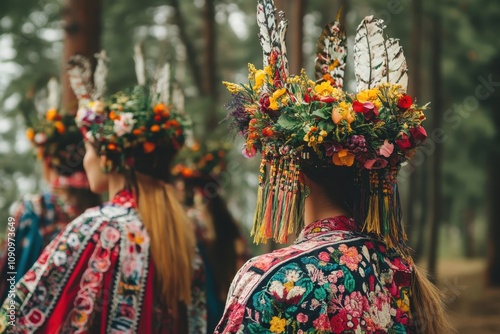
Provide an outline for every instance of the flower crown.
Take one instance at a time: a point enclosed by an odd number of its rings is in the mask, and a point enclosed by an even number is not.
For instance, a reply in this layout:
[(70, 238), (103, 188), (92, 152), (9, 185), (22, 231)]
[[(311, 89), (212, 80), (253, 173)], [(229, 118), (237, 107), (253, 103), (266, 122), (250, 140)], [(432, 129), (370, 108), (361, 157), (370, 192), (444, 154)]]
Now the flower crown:
[(83, 155), (81, 154), (82, 136), (75, 123), (74, 117), (70, 115), (61, 115), (57, 109), (51, 108), (45, 114), (44, 118), (31, 127), (26, 130), (26, 136), (38, 150), (38, 158), (48, 160), (50, 166), (61, 174), (67, 175), (83, 171), (82, 159)]
[[(261, 150), (263, 158), (260, 170), (258, 201), (252, 233), (257, 243), (273, 236), (278, 242), (286, 241), (287, 235), (302, 227), (305, 189), (299, 178), (301, 166), (308, 164), (314, 166), (353, 166), (359, 170), (358, 184), (364, 203), (355, 203), (364, 231), (380, 236), (391, 246), (403, 245), (406, 237), (400, 223), (396, 191), (396, 174), (402, 163), (411, 157), (416, 147), (426, 139), (426, 132), (420, 124), (424, 119), (425, 106), (418, 106), (406, 92), (408, 78), (406, 61), (398, 40), (384, 37), (384, 22), (371, 16), (364, 18), (357, 30), (354, 53), (357, 94), (342, 91), (347, 52), (347, 39), (338, 14), (336, 21), (325, 26), (317, 44), (316, 81), (310, 80), (304, 70), (297, 76), (289, 76), (285, 42), (287, 23), (282, 12), (278, 23), (276, 17), (276, 9), (272, 0), (258, 0), (257, 19), (260, 30), (259, 36), (264, 55), (264, 68), (259, 70), (249, 63), (248, 84), (224, 83), (233, 97), (228, 105), (230, 112), (228, 118), (245, 139), (244, 156), (251, 157)], [(378, 200), (385, 205), (379, 208)]]
[(186, 179), (205, 181), (209, 181), (218, 178), (222, 172), (226, 170), (227, 161), (226, 157), (229, 149), (224, 143), (211, 143), (208, 145), (201, 145), (198, 143), (194, 143), (191, 147), (183, 149), (178, 155), (172, 171), (172, 176), (181, 176)]
[[(99, 147), (99, 154), (103, 157), (102, 166), (105, 171), (122, 171), (134, 166), (137, 155), (163, 154), (165, 147), (176, 153), (183, 145), (186, 139), (186, 134), (190, 126), (190, 122), (178, 106), (174, 106), (168, 97), (170, 96), (169, 86), (165, 87), (158, 78), (158, 83), (154, 84), (156, 91), (151, 91), (144, 86), (144, 82), (140, 81), (140, 85), (128, 91), (119, 92), (107, 98), (102, 98), (104, 85), (97, 83), (95, 87), (101, 87), (89, 92), (87, 83), (82, 80), (90, 76), (84, 72), (89, 68), (88, 60), (81, 57), (74, 57), (70, 62), (70, 82), (80, 102), (80, 106), (77, 114), (76, 121), (85, 138)], [(104, 70), (105, 57), (101, 54), (98, 58), (98, 65), (94, 77), (103, 77), (98, 72)], [(169, 75), (168, 66), (163, 68), (160, 77)]]

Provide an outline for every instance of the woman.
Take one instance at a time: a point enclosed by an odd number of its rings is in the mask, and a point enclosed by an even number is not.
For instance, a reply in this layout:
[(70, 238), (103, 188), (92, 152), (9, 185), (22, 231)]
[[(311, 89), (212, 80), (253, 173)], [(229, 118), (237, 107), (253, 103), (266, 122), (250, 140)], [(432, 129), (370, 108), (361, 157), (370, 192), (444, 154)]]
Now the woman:
[(208, 332), (213, 332), (222, 315), (229, 287), (237, 271), (249, 258), (249, 252), (245, 238), (241, 234), (239, 226), (229, 211), (221, 193), (221, 182), (226, 171), (227, 151), (220, 142), (202, 146), (196, 144), (180, 153), (178, 159), (178, 163), (172, 168), (172, 174), (177, 178), (176, 183), (183, 182), (184, 203), (188, 208), (188, 215), (194, 223), (198, 247), (206, 268), (207, 296), (207, 312)]
[(272, 238), (280, 242), (286, 241), (288, 234), (298, 231), (300, 235), (293, 245), (248, 261), (237, 274), (231, 286), (224, 315), (215, 333), (450, 333), (451, 329), (444, 312), (439, 292), (414, 265), (406, 245), (397, 192), (397, 171), (425, 138), (425, 131), (420, 124), (424, 119), (423, 110), (406, 94), (407, 72), (404, 56), (397, 40), (385, 39), (382, 21), (369, 17), (365, 18), (359, 26), (355, 40), (355, 70), (358, 94), (349, 94), (341, 90), (346, 56), (346, 37), (338, 21), (326, 26), (319, 40), (315, 82), (308, 79), (304, 71), (300, 76), (289, 76), (283, 36), (287, 21), (276, 22), (273, 1), (260, 0), (257, 15), (265, 58), (263, 71), (250, 66), (249, 84), (244, 86), (225, 83), (234, 97), (230, 105), (232, 111), (230, 117), (246, 139), (245, 154), (251, 156), (259, 149), (262, 153), (260, 184), (253, 233), (257, 242)]
[(104, 103), (96, 98), (103, 95), (98, 88), (93, 95), (86, 91), (81, 69), (88, 69), (86, 61), (77, 57), (71, 64), (72, 86), (81, 104), (76, 120), (85, 136), (87, 151), (83, 162), (93, 191), (99, 193), (108, 192), (111, 200), (98, 208), (88, 210), (72, 222), (46, 249), (32, 268), (17, 285), (15, 297), (3, 304), (3, 325), (9, 332), (24, 333), (188, 333), (204, 333), (206, 329), (204, 313), (203, 278), (199, 260), (195, 253), (195, 240), (182, 207), (175, 199), (171, 189), (165, 182), (168, 177), (169, 163), (183, 143), (186, 123), (181, 115), (163, 103), (162, 94), (149, 94), (149, 89), (141, 86), (129, 92), (116, 94)]
[[(101, 199), (89, 190), (89, 184), (83, 169), (83, 157), (85, 153), (82, 137), (76, 126), (73, 116), (61, 115), (54, 107), (45, 112), (44, 119), (38, 122), (35, 127), (27, 129), (27, 135), (37, 151), (37, 156), (41, 159), (44, 179), (50, 186), (50, 190), (37, 194), (29, 195), (19, 202), (15, 210), (13, 217), (12, 225), (8, 227), (5, 239), (1, 247), (0, 264), (0, 294), (3, 302), (11, 285), (18, 281), (36, 261), (43, 250), (67, 224), (88, 208), (99, 205)], [(9, 268), (13, 261), (8, 261), (9, 257), (14, 260), (15, 269)]]

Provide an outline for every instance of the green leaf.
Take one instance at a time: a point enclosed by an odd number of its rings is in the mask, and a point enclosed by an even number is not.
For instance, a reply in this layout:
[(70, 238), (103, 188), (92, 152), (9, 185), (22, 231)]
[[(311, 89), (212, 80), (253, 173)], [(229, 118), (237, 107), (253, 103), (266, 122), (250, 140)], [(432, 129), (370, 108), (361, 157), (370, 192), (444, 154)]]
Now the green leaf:
[(287, 130), (293, 130), (299, 127), (300, 125), (295, 119), (284, 114), (282, 114), (279, 118), (277, 122), (281, 127)]
[(330, 108), (321, 108), (323, 109), (318, 109), (313, 112), (312, 115), (315, 116), (325, 119), (329, 119), (331, 116), (332, 115), (328, 113), (329, 109)]

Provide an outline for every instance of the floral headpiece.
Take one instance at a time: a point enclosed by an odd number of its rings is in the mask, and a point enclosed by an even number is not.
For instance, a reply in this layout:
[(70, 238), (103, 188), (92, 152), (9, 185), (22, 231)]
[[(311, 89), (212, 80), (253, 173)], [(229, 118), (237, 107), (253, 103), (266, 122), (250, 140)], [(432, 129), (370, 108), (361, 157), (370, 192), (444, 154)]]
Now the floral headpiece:
[[(37, 150), (37, 155), (39, 159), (47, 161), (50, 167), (54, 169), (57, 173), (56, 179), (52, 181), (52, 185), (56, 187), (61, 186), (67, 186), (75, 188), (88, 188), (88, 182), (83, 167), (83, 159), (84, 153), (83, 142), (83, 138), (75, 123), (74, 117), (70, 115), (62, 115), (55, 107), (51, 107), (44, 113), (43, 118), (35, 121), (33, 126), (28, 128), (26, 132), (26, 136)], [(49, 105), (54, 106), (58, 105), (58, 92), (59, 86), (55, 79), (50, 79), (48, 87), (49, 93), (47, 99)]]
[(354, 53), (357, 93), (352, 94), (342, 90), (347, 49), (345, 33), (337, 15), (337, 21), (326, 25), (317, 43), (316, 81), (310, 80), (304, 70), (297, 76), (289, 76), (285, 42), (287, 23), (282, 14), (278, 24), (276, 17), (276, 9), (272, 0), (258, 0), (257, 19), (260, 30), (259, 36), (264, 54), (264, 68), (259, 70), (249, 63), (249, 84), (224, 83), (233, 96), (228, 106), (231, 123), (245, 138), (244, 156), (251, 157), (261, 150), (262, 161), (260, 170), (258, 200), (252, 233), (257, 243), (272, 237), (279, 242), (285, 242), (288, 235), (300, 229), (303, 223), (305, 188), (299, 179), (301, 166), (351, 166), (359, 171), (357, 182), (357, 201), (354, 214), (365, 232), (375, 234), (385, 240), (389, 246), (404, 249), (405, 235), (399, 216), (396, 176), (401, 164), (409, 158), (426, 137), (426, 132), (420, 125), (425, 118), (423, 112), (426, 108), (415, 104), (410, 96), (406, 95), (407, 81), (407, 64), (398, 40), (384, 37), (384, 22), (371, 16), (364, 18), (357, 30)]
[(200, 143), (194, 143), (191, 147), (187, 147), (180, 152), (172, 169), (172, 176), (180, 176), (187, 180), (194, 180), (204, 182), (215, 180), (226, 170), (227, 160), (227, 155), (229, 148), (225, 143), (216, 142), (203, 145), (198, 144)]
[[(163, 67), (156, 84), (151, 85), (156, 89), (151, 91), (144, 86), (143, 74), (138, 75), (139, 85), (131, 90), (120, 92), (104, 99), (104, 85), (96, 81), (94, 90), (88, 89), (89, 85), (86, 81), (90, 76), (86, 73), (90, 67), (87, 59), (77, 56), (70, 61), (69, 68), (71, 84), (79, 100), (80, 104), (76, 119), (77, 124), (87, 140), (93, 142), (99, 149), (99, 153), (102, 157), (102, 166), (105, 171), (123, 171), (134, 166), (134, 159), (138, 154), (142, 155), (155, 154), (159, 149), (168, 147), (174, 152), (178, 151), (183, 145), (186, 139), (186, 132), (191, 123), (182, 111), (170, 101), (170, 86), (165, 84), (165, 76), (169, 76), (169, 66)], [(98, 63), (94, 78), (102, 78), (105, 71), (105, 54), (98, 55)], [(139, 66), (138, 73), (144, 69)]]

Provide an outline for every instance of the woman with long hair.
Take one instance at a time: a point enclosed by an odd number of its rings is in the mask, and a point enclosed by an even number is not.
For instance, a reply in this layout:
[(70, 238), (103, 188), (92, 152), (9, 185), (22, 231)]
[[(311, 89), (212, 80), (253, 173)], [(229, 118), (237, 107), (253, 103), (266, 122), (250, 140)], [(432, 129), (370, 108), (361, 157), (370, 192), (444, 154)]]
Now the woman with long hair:
[(183, 200), (187, 210), (188, 216), (194, 224), (197, 242), (206, 270), (207, 322), (209, 332), (213, 332), (222, 315), (227, 294), (231, 283), (237, 271), (249, 258), (249, 252), (246, 241), (241, 232), (240, 227), (229, 210), (221, 193), (223, 180), (227, 180), (227, 156), (228, 150), (223, 143), (209, 141), (203, 145), (196, 143), (180, 152), (177, 162), (172, 169), (172, 173), (175, 178), (174, 183), (182, 182), (184, 196)]
[[(9, 288), (16, 282), (28, 271), (38, 258), (43, 250), (67, 224), (87, 209), (100, 204), (100, 196), (92, 193), (89, 188), (89, 184), (83, 169), (83, 158), (85, 151), (82, 136), (75, 123), (74, 116), (62, 114), (55, 108), (51, 107), (43, 115), (43, 119), (34, 121), (34, 126), (27, 129), (27, 137), (31, 141), (42, 166), (43, 178), (49, 189), (39, 193), (26, 195), (16, 206), (13, 217), (9, 221), (4, 240), (0, 249), (0, 297), (2, 301), (6, 298)], [(51, 79), (49, 86), (51, 91), (49, 95), (57, 95), (57, 84)], [(51, 105), (56, 105), (57, 101), (51, 101)], [(31, 123), (28, 118), (26, 122)]]
[[(110, 201), (97, 208), (88, 210), (72, 222), (45, 250), (35, 264), (17, 285), (15, 295), (4, 303), (1, 319), (4, 330), (20, 333), (204, 333), (206, 329), (204, 309), (203, 274), (201, 261), (196, 254), (194, 235), (180, 203), (176, 200), (171, 187), (166, 182), (169, 176), (169, 164), (184, 143), (187, 123), (183, 116), (170, 105), (165, 92), (151, 92), (146, 86), (139, 86), (132, 90), (118, 93), (103, 101), (102, 82), (95, 82), (95, 90), (88, 92), (85, 73), (89, 66), (88, 61), (78, 56), (70, 62), (70, 75), (73, 88), (81, 104), (76, 119), (85, 139), (86, 151), (84, 165), (92, 191), (99, 193), (108, 192)], [(99, 58), (95, 78), (103, 78), (98, 74), (103, 68), (103, 58)]]
[(414, 154), (416, 147), (425, 140), (426, 134), (422, 125), (425, 107), (418, 106), (406, 93), (407, 77), (406, 62), (398, 40), (385, 38), (383, 22), (370, 16), (365, 18), (359, 25), (355, 39), (354, 53), (357, 94), (351, 94), (342, 90), (347, 48), (347, 40), (339, 20), (326, 26), (318, 42), (316, 65), (316, 81), (311, 81), (303, 70), (300, 76), (289, 76), (284, 38), (287, 23), (283, 18), (277, 23), (273, 0), (258, 0), (257, 15), (264, 55), (264, 70), (258, 70), (250, 64), (249, 85), (225, 84), (233, 95), (229, 117), (246, 140), (244, 155), (253, 156), (259, 149), (262, 154), (257, 205), (252, 233), (257, 243), (271, 238), (284, 243), (290, 233), (299, 232), (298, 238), (291, 246), (251, 259), (240, 269), (231, 286), (224, 314), (215, 333), (450, 333), (452, 329), (446, 318), (440, 294), (413, 262), (406, 241), (397, 188), (397, 174), (400, 166)]

